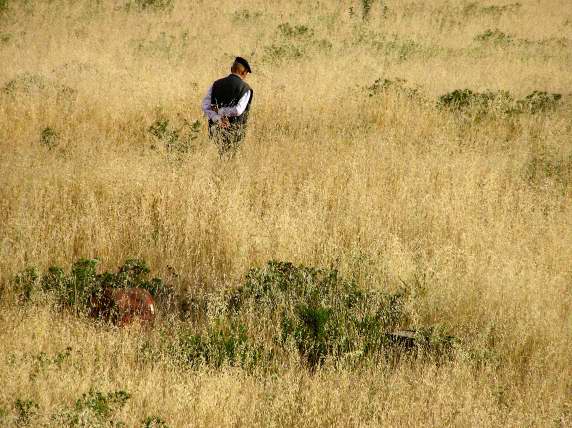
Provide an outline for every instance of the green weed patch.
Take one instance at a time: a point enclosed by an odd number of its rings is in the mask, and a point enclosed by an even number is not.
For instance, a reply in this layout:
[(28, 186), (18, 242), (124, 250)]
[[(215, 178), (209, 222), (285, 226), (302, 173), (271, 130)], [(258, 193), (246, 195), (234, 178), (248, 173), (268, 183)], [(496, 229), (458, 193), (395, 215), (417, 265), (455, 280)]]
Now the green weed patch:
[(487, 115), (513, 115), (525, 113), (533, 114), (553, 111), (556, 109), (558, 102), (561, 98), (561, 94), (549, 93), (542, 91), (535, 91), (521, 99), (516, 99), (507, 91), (496, 91), (474, 92), (469, 89), (459, 89), (443, 95), (438, 98), (438, 106), (456, 112), (461, 112), (469, 115), (475, 118), (481, 118)]
[[(249, 269), (241, 285), (231, 290), (226, 289), (185, 297), (185, 307), (188, 314), (179, 326), (159, 343), (146, 342), (139, 349), (141, 361), (157, 361), (162, 358), (168, 358), (182, 365), (194, 368), (205, 366), (216, 369), (226, 366), (239, 367), (246, 370), (273, 369), (295, 359), (312, 371), (326, 363), (352, 365), (393, 352), (403, 335), (392, 333), (409, 322), (404, 306), (412, 291), (404, 287), (393, 293), (360, 287), (355, 280), (343, 278), (336, 269), (316, 268), (279, 261), (270, 261), (265, 266)], [(158, 278), (149, 278), (150, 270), (143, 260), (129, 259), (115, 272), (96, 273), (96, 259), (82, 259), (74, 264), (68, 274), (60, 267), (51, 267), (44, 275), (32, 268), (24, 270), (14, 280), (23, 301), (31, 300), (37, 292), (52, 294), (60, 307), (71, 307), (80, 312), (88, 307), (90, 297), (107, 287), (122, 288), (138, 287), (146, 289), (154, 296), (169, 294), (171, 290)], [(437, 331), (425, 329), (406, 339), (408, 348), (439, 354), (446, 353)], [(58, 358), (64, 361), (68, 354), (58, 356), (39, 355), (38, 364), (49, 365)]]
[(51, 266), (45, 273), (40, 274), (36, 268), (28, 268), (16, 275), (14, 283), (21, 300), (28, 301), (38, 294), (48, 295), (54, 298), (59, 307), (72, 308), (78, 312), (83, 312), (88, 309), (90, 297), (100, 292), (105, 288), (142, 288), (150, 292), (154, 297), (171, 293), (160, 278), (149, 278), (150, 269), (144, 261), (136, 259), (129, 259), (115, 272), (109, 272), (97, 273), (96, 266), (100, 262), (96, 259), (81, 259), (73, 264), (69, 272), (58, 266)]

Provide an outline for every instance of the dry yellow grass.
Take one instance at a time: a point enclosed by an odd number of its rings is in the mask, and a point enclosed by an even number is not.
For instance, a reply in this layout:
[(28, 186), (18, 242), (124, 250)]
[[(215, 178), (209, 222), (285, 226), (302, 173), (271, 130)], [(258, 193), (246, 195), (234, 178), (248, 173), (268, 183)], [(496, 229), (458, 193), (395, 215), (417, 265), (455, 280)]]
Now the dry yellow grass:
[[(133, 395), (116, 417), (135, 427), (148, 415), (159, 415), (171, 426), (572, 426), (572, 107), (572, 11), (567, 0), (521, 1), (521, 6), (501, 10), (485, 8), (494, 4), (456, 1), (406, 2), (374, 2), (369, 21), (361, 20), (361, 1), (345, 2), (175, 1), (171, 11), (139, 10), (137, 1), (91, 1), (8, 2), (0, 21), (0, 87), (14, 89), (0, 91), (0, 282), (4, 287), (0, 316), (0, 425), (17, 425), (15, 399), (33, 399), (40, 407), (31, 425), (58, 425), (53, 415), (70, 406), (91, 387), (102, 391), (126, 390)], [(56, 312), (39, 303), (14, 307), (12, 275), (27, 266), (69, 265), (79, 257), (99, 257), (107, 270), (129, 257), (143, 257), (165, 279), (170, 265), (181, 275), (173, 284), (181, 294), (194, 287), (228, 287), (238, 284), (248, 268), (276, 258), (316, 266), (338, 266), (343, 274), (357, 276), (362, 283), (389, 290), (423, 276), (427, 292), (408, 302), (409, 327), (441, 324), (475, 348), (494, 353), (497, 364), (479, 364), (461, 355), (443, 366), (423, 359), (353, 370), (326, 368), (313, 375), (295, 362), (275, 375), (249, 374), (235, 368), (182, 370), (165, 358), (151, 363), (138, 358), (143, 341), (160, 342), (160, 329), (144, 338), (134, 332), (96, 327), (91, 322)], [(236, 160), (221, 162), (203, 127), (189, 154), (171, 154), (146, 131), (160, 116), (176, 124), (201, 119), (200, 100), (213, 79), (224, 75), (236, 54), (246, 56), (253, 65), (254, 104), (248, 136)], [(508, 90), (518, 99), (537, 89), (564, 94), (559, 107), (548, 114), (490, 117), (476, 122), (436, 108), (437, 96), (458, 88)], [(366, 88), (379, 78), (402, 78), (422, 88), (423, 99), (409, 98), (395, 91), (370, 97)], [(496, 28), (513, 37), (511, 44), (479, 43), (474, 36)], [(40, 352), (52, 358), (70, 346), (73, 350), (61, 365), (37, 363)], [(40, 141), (43, 129), (54, 129), (58, 144), (50, 150)], [(279, 24), (308, 26), (300, 35), (281, 35)]]

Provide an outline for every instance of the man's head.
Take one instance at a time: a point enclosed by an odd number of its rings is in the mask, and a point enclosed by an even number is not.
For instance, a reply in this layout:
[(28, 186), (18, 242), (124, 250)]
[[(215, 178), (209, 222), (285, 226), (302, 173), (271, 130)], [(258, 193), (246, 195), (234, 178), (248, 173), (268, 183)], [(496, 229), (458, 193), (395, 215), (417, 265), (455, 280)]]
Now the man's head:
[(244, 58), (240, 57), (236, 57), (236, 58), (231, 67), (231, 72), (234, 74), (238, 75), (241, 79), (245, 79), (248, 73), (251, 73), (251, 69), (248, 63)]

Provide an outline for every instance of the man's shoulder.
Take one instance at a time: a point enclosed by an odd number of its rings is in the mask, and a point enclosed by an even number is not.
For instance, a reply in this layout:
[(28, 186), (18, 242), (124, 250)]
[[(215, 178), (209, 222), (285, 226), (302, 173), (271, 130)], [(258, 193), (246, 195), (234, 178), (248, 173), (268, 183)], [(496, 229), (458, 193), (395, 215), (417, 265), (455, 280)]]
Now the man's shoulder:
[(217, 88), (218, 91), (224, 88), (232, 88), (241, 92), (241, 93), (245, 93), (249, 91), (253, 93), (252, 88), (242, 79), (232, 74), (221, 78), (214, 81), (211, 88)]
[(227, 81), (229, 77), (230, 76), (224, 76), (226, 77), (222, 77), (214, 81), (212, 85), (213, 86), (220, 84)]

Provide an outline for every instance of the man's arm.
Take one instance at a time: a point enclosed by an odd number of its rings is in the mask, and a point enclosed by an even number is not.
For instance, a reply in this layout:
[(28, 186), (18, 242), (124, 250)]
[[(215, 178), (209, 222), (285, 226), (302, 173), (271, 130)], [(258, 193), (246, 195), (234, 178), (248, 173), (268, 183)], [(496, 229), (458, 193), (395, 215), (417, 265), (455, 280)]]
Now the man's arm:
[(212, 89), (212, 85), (208, 90), (206, 95), (203, 99), (202, 104), (202, 110), (209, 120), (214, 121), (212, 122), (217, 122), (221, 119), (221, 115), (220, 115), (215, 111), (212, 108), (211, 101)]
[(241, 98), (238, 102), (236, 106), (231, 107), (219, 108), (218, 113), (220, 116), (229, 117), (234, 117), (242, 115), (247, 107), (250, 99), (251, 93), (249, 89)]

